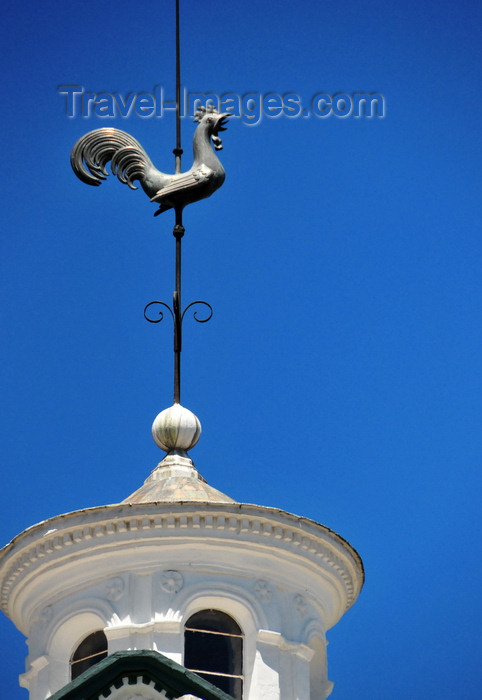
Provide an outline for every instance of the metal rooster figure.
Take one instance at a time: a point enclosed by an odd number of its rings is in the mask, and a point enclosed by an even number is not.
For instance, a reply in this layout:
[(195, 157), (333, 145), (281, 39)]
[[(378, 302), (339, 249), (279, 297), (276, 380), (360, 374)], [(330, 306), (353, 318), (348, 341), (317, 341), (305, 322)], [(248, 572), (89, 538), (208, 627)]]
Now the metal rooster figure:
[(139, 142), (128, 133), (114, 128), (103, 128), (89, 132), (76, 143), (71, 154), (71, 164), (75, 174), (85, 183), (97, 187), (108, 175), (106, 165), (110, 160), (112, 172), (122, 183), (126, 184), (132, 189), (138, 189), (133, 183), (137, 180), (152, 202), (160, 203), (160, 208), (154, 213), (157, 215), (172, 208), (180, 211), (187, 205), (210, 196), (224, 183), (225, 171), (214, 150), (218, 151), (222, 149), (222, 142), (218, 132), (226, 130), (226, 123), (229, 113), (219, 113), (214, 109), (209, 110), (200, 106), (193, 120), (199, 123), (193, 137), (193, 150), (194, 160), (191, 168), (184, 173), (166, 174), (157, 169)]
[[(180, 103), (180, 39), (179, 0), (175, 0), (176, 14), (176, 146), (173, 152), (175, 156), (175, 174), (166, 174), (156, 168), (139, 142), (126, 132), (113, 128), (102, 128), (87, 133), (75, 145), (71, 154), (71, 164), (75, 174), (86, 184), (97, 186), (108, 176), (106, 167), (110, 160), (112, 171), (122, 183), (126, 184), (132, 189), (137, 189), (133, 182), (138, 181), (150, 200), (160, 205), (155, 215), (173, 209), (175, 213), (175, 223), (173, 232), (176, 242), (175, 271), (175, 289), (171, 306), (162, 301), (152, 301), (144, 307), (144, 317), (152, 324), (162, 322), (166, 309), (173, 319), (174, 335), (174, 404), (180, 404), (180, 385), (182, 338), (182, 324), (187, 311), (198, 305), (204, 306), (208, 314), (201, 318), (196, 310), (193, 315), (195, 321), (203, 323), (212, 318), (213, 308), (205, 301), (197, 300), (190, 303), (183, 309), (181, 303), (181, 242), (185, 232), (182, 217), (184, 207), (211, 195), (224, 183), (225, 171), (215, 152), (222, 149), (222, 142), (218, 133), (226, 129), (226, 121), (231, 113), (219, 113), (213, 108), (200, 107), (194, 117), (194, 121), (199, 123), (195, 131), (193, 141), (194, 160), (191, 169), (181, 173), (181, 126)], [(149, 314), (155, 307), (159, 312), (153, 319)]]

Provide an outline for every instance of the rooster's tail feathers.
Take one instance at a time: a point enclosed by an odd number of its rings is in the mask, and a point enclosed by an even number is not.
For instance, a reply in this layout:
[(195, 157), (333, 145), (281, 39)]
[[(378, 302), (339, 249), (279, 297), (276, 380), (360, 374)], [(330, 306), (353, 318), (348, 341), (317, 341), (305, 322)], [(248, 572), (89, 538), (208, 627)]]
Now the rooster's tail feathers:
[(152, 167), (152, 163), (139, 142), (127, 133), (114, 128), (102, 128), (90, 132), (83, 136), (75, 145), (71, 154), (71, 165), (76, 175), (86, 184), (97, 186), (109, 175), (106, 169), (107, 162), (111, 161), (112, 172), (117, 175), (119, 180), (133, 189), (137, 189), (132, 181), (141, 179), (147, 167)]
[(132, 189), (138, 189), (133, 183), (134, 180), (141, 180), (145, 172), (146, 165), (153, 165), (141, 147), (131, 146), (125, 146), (119, 150), (113, 155), (111, 165), (112, 171), (122, 183), (126, 184)]

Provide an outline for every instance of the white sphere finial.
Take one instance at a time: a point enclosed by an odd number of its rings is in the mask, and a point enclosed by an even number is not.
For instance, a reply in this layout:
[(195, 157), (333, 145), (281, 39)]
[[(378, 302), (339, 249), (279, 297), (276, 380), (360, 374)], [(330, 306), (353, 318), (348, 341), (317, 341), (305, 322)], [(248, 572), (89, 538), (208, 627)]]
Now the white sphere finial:
[(192, 412), (178, 404), (172, 404), (174, 405), (158, 414), (153, 423), (152, 428), (153, 439), (160, 448), (166, 452), (170, 452), (174, 450), (186, 452), (196, 445), (201, 435), (201, 425), (199, 420)]

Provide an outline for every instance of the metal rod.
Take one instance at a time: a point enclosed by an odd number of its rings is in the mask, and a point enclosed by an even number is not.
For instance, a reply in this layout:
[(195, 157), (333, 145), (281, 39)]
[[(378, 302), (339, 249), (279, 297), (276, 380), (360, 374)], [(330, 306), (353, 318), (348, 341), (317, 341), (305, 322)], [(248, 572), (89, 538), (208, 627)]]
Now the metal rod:
[[(173, 234), (176, 239), (175, 288), (173, 296), (174, 328), (174, 403), (180, 404), (181, 376), (182, 327), (181, 306), (181, 241), (184, 234), (184, 228), (182, 224), (182, 208), (175, 208), (175, 223)], [(173, 152), (175, 156), (175, 173), (181, 173), (181, 158), (183, 151), (181, 145), (180, 95), (181, 79), (180, 52), (180, 0), (176, 0), (176, 147)]]
[(181, 91), (181, 79), (180, 56), (180, 23), (179, 0), (176, 0), (176, 147), (173, 151), (175, 158), (175, 173), (177, 174), (181, 172), (181, 158), (183, 151), (181, 145), (181, 115), (180, 111)]
[[(183, 211), (183, 205), (174, 206), (175, 214), (175, 224), (173, 230), (173, 235), (176, 240), (175, 278), (175, 289), (173, 293), (173, 303), (172, 308), (166, 303), (162, 301), (153, 301), (147, 304), (144, 309), (144, 318), (151, 323), (158, 323), (162, 321), (166, 310), (172, 315), (174, 328), (174, 375), (173, 379), (174, 389), (174, 403), (179, 405), (181, 397), (181, 362), (182, 340), (182, 325), (185, 312), (199, 305), (205, 306), (204, 317), (199, 317), (197, 309), (193, 314), (194, 320), (200, 323), (204, 323), (210, 320), (213, 314), (212, 307), (205, 301), (197, 300), (190, 303), (182, 311), (181, 298), (181, 242), (185, 232), (182, 219)], [(183, 151), (181, 147), (181, 83), (180, 60), (180, 17), (179, 8), (180, 0), (176, 0), (175, 4), (176, 8), (176, 147), (173, 151), (175, 158), (175, 171), (178, 175), (181, 171), (181, 158)], [(158, 312), (157, 317), (150, 316), (152, 312), (156, 307)]]
[(173, 234), (176, 240), (175, 282), (175, 290), (173, 294), (174, 337), (174, 403), (180, 404), (181, 374), (182, 329), (181, 294), (181, 243), (185, 230), (182, 224), (182, 208), (176, 208), (176, 222), (173, 230)]

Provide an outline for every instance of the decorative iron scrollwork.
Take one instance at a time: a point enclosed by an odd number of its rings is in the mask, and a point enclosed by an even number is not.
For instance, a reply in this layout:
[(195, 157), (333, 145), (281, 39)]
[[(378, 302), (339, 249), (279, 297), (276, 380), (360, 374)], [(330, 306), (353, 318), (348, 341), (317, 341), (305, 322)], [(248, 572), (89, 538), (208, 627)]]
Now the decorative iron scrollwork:
[(196, 322), (201, 323), (206, 323), (211, 319), (213, 315), (213, 311), (212, 307), (208, 302), (201, 300), (196, 300), (187, 305), (182, 313), (181, 318), (181, 322), (182, 322), (187, 311), (192, 307), (196, 305), (202, 305), (208, 309), (208, 316), (205, 318), (198, 318), (198, 311), (193, 311), (193, 317)]
[(164, 317), (164, 312), (160, 309), (157, 318), (150, 318), (148, 314), (148, 309), (155, 305), (159, 305), (165, 307), (169, 311), (174, 321), (174, 313), (170, 306), (164, 302), (155, 300), (146, 305), (144, 308), (144, 317), (148, 322), (153, 323), (159, 323), (163, 321)]
[[(204, 307), (205, 317), (200, 317), (198, 309), (193, 311), (193, 317), (196, 322), (201, 323), (206, 323), (212, 318), (213, 314), (212, 306), (208, 302), (201, 300), (196, 300), (188, 304), (181, 313), (180, 294), (177, 289), (173, 294), (173, 303), (172, 307), (166, 303), (161, 301), (155, 300), (147, 304), (144, 308), (144, 316), (147, 321), (151, 323), (160, 323), (164, 318), (166, 312), (162, 309), (167, 309), (171, 315), (173, 321), (174, 339), (174, 355), (175, 359), (174, 378), (174, 403), (180, 403), (180, 355), (182, 348), (182, 326), (186, 312), (195, 306), (200, 305)], [(154, 306), (163, 307), (158, 309), (158, 313), (157, 317), (153, 317), (148, 313)]]

